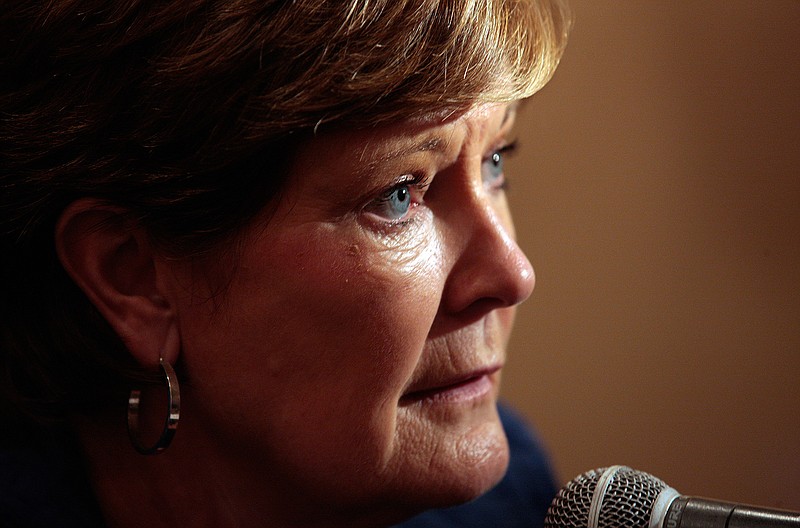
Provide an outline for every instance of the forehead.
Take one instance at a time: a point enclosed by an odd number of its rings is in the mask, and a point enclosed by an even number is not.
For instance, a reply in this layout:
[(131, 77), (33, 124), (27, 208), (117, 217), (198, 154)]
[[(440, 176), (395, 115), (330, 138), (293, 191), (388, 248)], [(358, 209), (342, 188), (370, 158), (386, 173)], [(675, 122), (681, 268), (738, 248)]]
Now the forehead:
[(309, 141), (299, 151), (300, 158), (306, 158), (335, 160), (352, 165), (362, 165), (364, 171), (369, 171), (379, 166), (422, 153), (441, 154), (453, 149), (459, 149), (462, 143), (476, 141), (505, 132), (513, 123), (518, 103), (505, 103), (481, 104), (467, 109), (440, 111), (417, 118), (369, 128), (337, 130), (320, 134)]

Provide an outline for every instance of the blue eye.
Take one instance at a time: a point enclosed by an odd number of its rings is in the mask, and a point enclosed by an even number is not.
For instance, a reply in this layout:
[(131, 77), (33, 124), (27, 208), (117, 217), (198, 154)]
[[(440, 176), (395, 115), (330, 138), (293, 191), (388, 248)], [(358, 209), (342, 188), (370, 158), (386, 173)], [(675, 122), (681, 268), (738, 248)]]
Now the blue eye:
[(485, 183), (490, 183), (502, 177), (504, 172), (503, 169), (503, 158), (501, 152), (494, 152), (486, 162), (486, 168), (483, 176)]
[(414, 217), (413, 209), (422, 203), (422, 198), (428, 186), (430, 181), (427, 177), (407, 174), (398, 182), (386, 190), (365, 207), (365, 211), (379, 217), (382, 221), (392, 224), (404, 224)]
[(483, 161), (482, 170), (482, 177), (484, 184), (494, 189), (504, 189), (507, 184), (504, 172), (504, 156), (511, 153), (516, 149), (516, 143), (513, 142), (491, 153), (491, 155)]
[(378, 202), (374, 210), (375, 213), (385, 218), (393, 221), (402, 219), (409, 211), (411, 204), (411, 191), (408, 183), (404, 183), (398, 185), (386, 193)]

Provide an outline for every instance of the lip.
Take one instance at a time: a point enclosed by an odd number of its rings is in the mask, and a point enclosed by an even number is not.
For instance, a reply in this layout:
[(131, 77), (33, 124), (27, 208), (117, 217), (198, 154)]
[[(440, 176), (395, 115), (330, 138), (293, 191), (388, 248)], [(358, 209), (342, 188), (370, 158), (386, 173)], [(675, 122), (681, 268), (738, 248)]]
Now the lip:
[(459, 403), (473, 401), (481, 398), (491, 392), (496, 383), (495, 373), (500, 370), (502, 366), (492, 366), (443, 380), (427, 383), (413, 387), (400, 398), (400, 404), (406, 404), (423, 401), (445, 403)]

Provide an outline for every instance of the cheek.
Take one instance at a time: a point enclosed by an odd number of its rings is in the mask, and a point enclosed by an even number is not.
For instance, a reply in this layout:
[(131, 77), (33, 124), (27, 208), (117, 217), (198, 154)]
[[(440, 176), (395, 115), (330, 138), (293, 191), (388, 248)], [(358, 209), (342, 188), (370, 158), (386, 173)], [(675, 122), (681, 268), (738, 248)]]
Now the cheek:
[(296, 237), (307, 242), (301, 246), (284, 244), (281, 251), (256, 259), (263, 266), (246, 269), (238, 282), (236, 326), (233, 333), (240, 336), (242, 349), (248, 349), (258, 342), (257, 364), (266, 364), (274, 375), (290, 380), (295, 389), (313, 385), (317, 389), (347, 390), (336, 395), (358, 397), (369, 394), (398, 392), (415, 365), (438, 307), (441, 280), (435, 250), (428, 246), (409, 251), (367, 247), (363, 244), (338, 242), (334, 236)]
[[(354, 468), (372, 468), (372, 474), (391, 457), (396, 433), (398, 400), (417, 365), (438, 306), (444, 280), (443, 261), (437, 237), (428, 237), (414, 244), (380, 244), (348, 241), (338, 233), (323, 230), (299, 235), (291, 232), (284, 238), (254, 247), (243, 259), (218, 313), (196, 317), (210, 321), (203, 332), (187, 332), (186, 348), (195, 385), (208, 391), (208, 419), (213, 419), (216, 426), (240, 433), (240, 441), (266, 443), (273, 460), (297, 478), (303, 476), (322, 487), (330, 477), (364, 483), (366, 476), (352, 473)], [(264, 444), (251, 444), (251, 450), (264, 450)], [(244, 396), (250, 410), (239, 410)], [(341, 482), (343, 493), (348, 483)]]
[[(332, 236), (320, 236), (314, 241), (307, 242), (315, 248), (304, 253), (290, 253), (281, 258), (285, 268), (281, 278), (274, 277), (283, 296), (280, 318), (296, 332), (292, 337), (329, 343), (329, 354), (338, 361), (361, 365), (365, 359), (387, 357), (399, 360), (413, 350), (420, 352), (437, 309), (444, 281), (440, 249), (435, 238), (411, 245), (385, 246), (373, 243), (339, 242)], [(298, 326), (305, 327), (306, 332), (300, 332)]]
[[(443, 282), (442, 261), (436, 239), (432, 236), (428, 242), (401, 246), (378, 246), (368, 242), (360, 244), (324, 244), (324, 256), (303, 260), (314, 263), (306, 267), (294, 289), (301, 301), (296, 304), (301, 308), (285, 321), (285, 328), (290, 329), (285, 337), (295, 352), (280, 368), (280, 378), (291, 380), (293, 398), (299, 392), (303, 393), (302, 409), (287, 407), (286, 420), (293, 420), (295, 416), (315, 415), (315, 427), (306, 438), (311, 444), (301, 447), (302, 451), (314, 450), (326, 460), (316, 462), (317, 468), (338, 460), (341, 466), (329, 466), (340, 481), (347, 481), (354, 467), (371, 467), (369, 475), (357, 475), (356, 482), (363, 484), (380, 471), (394, 455), (397, 432), (397, 404), (419, 362), (433, 320), (438, 310)], [(328, 439), (323, 446), (319, 441), (319, 429), (324, 429)], [(291, 427), (298, 432), (303, 425), (294, 422)], [(358, 444), (359, 450), (341, 449)], [(308, 383), (312, 372), (316, 382)], [(317, 478), (324, 478), (316, 467)]]

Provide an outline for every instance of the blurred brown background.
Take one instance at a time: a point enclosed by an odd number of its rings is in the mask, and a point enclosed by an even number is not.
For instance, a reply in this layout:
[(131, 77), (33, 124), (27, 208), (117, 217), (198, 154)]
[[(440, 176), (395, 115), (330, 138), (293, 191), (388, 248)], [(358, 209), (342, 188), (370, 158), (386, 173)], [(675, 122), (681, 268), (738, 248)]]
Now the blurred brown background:
[(553, 81), (526, 105), (517, 134), (523, 151), (511, 162), (511, 195), (520, 241), (537, 270), (536, 292), (520, 309), (503, 392), (540, 430), (563, 482), (588, 469), (621, 463), (652, 472), (683, 493), (800, 510), (800, 0), (735, 0), (598, 2), (594, 0), (571, 0), (576, 20), (568, 50)]

